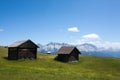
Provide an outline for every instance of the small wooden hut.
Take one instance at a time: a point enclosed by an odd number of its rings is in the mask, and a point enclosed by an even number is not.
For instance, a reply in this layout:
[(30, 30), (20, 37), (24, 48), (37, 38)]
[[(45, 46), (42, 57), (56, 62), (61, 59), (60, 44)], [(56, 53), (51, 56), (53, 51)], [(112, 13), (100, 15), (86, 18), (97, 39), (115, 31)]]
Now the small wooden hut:
[(21, 40), (23, 41), (18, 41), (14, 43), (9, 46), (8, 47), (8, 59), (36, 59), (37, 57), (37, 50), (38, 46), (33, 42), (30, 40)]
[(58, 54), (57, 59), (57, 60), (65, 62), (75, 62), (79, 60), (79, 54), (82, 54), (80, 52), (76, 47), (72, 46), (64, 46), (60, 48), (57, 53)]

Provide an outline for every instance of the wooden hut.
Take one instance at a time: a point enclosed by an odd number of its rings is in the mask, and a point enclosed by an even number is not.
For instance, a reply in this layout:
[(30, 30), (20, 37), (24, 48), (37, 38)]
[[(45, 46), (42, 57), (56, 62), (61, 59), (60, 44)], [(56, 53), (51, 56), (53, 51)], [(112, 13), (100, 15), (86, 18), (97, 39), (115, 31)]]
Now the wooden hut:
[(33, 42), (30, 40), (21, 40), (23, 41), (18, 41), (14, 43), (9, 46), (8, 47), (8, 59), (36, 59), (37, 57), (37, 50), (38, 46)]
[(64, 46), (60, 48), (57, 53), (58, 54), (57, 59), (57, 60), (65, 62), (75, 62), (79, 60), (79, 54), (82, 54), (80, 52), (76, 47), (72, 46)]

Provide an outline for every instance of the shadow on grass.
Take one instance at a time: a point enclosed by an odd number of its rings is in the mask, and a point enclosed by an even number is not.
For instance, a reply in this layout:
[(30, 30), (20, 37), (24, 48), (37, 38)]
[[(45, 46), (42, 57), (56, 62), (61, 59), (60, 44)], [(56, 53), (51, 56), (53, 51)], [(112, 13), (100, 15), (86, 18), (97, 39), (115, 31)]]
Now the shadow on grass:
[(3, 57), (3, 59), (9, 60), (8, 57)]
[(7, 57), (1, 57), (4, 59), (13, 61), (11, 60), (18, 60), (16, 59), (10, 59)]
[(3, 59), (11, 61), (15, 61), (20, 60), (20, 61), (31, 60), (38, 60), (36, 59), (31, 58), (27, 58), (15, 59), (11, 59), (7, 57), (2, 57)]

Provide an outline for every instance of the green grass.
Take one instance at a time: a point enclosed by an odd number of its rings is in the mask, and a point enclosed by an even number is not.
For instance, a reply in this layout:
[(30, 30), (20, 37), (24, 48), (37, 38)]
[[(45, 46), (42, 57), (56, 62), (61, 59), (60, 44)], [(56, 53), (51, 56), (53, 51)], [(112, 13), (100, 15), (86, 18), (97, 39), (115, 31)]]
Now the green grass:
[(54, 59), (56, 55), (47, 55), (38, 53), (38, 59), (36, 60), (8, 60), (4, 57), (7, 57), (7, 48), (0, 47), (0, 80), (120, 80), (120, 59), (118, 58), (99, 57), (91, 56), (80, 56), (80, 61), (75, 63), (70, 62), (68, 63), (64, 63), (56, 61), (54, 61)]

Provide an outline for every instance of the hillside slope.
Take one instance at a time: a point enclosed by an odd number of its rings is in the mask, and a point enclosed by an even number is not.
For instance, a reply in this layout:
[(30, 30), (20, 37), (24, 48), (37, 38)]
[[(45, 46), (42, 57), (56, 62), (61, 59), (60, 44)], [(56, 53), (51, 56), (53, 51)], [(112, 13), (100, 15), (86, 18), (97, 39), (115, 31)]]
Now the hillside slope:
[(56, 61), (54, 61), (54, 59), (56, 55), (52, 55), (38, 54), (38, 59), (36, 60), (8, 60), (4, 57), (7, 57), (7, 49), (0, 47), (0, 79), (3, 80), (62, 80), (60, 79), (65, 80), (120, 80), (120, 59), (118, 58), (110, 58), (104, 57), (86, 56), (80, 56), (80, 61), (76, 63), (64, 63)]

